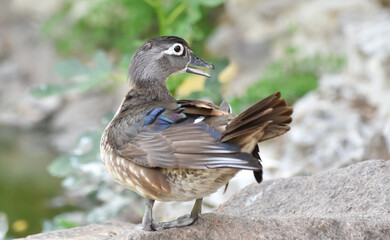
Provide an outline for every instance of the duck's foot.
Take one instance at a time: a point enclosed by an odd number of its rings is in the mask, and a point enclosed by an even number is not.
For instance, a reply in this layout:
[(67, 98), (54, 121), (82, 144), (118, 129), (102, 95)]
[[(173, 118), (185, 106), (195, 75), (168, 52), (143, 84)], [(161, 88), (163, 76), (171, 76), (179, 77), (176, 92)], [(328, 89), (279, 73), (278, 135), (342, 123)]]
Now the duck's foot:
[(168, 228), (183, 227), (188, 226), (192, 224), (197, 221), (201, 213), (202, 201), (204, 199), (200, 198), (202, 199), (197, 199), (191, 212), (191, 214), (187, 214), (178, 218), (178, 219), (171, 221), (168, 222), (164, 222), (152, 223), (153, 229), (157, 230), (170, 229)]
[(152, 212), (153, 207), (155, 200), (147, 199), (146, 206), (143, 219), (142, 220), (142, 224), (143, 230), (149, 231), (153, 231), (154, 230), (152, 226), (153, 221)]
[(162, 222), (154, 223), (152, 217), (151, 211), (155, 200), (151, 200), (149, 198), (146, 207), (145, 214), (142, 222), (143, 224), (143, 229), (146, 230), (150, 231), (155, 230), (160, 230), (178, 227), (183, 227), (188, 226), (192, 224), (197, 221), (201, 213), (202, 201), (204, 199), (200, 198), (202, 199), (197, 199), (191, 212), (191, 214), (189, 214), (182, 216), (175, 220), (167, 222)]

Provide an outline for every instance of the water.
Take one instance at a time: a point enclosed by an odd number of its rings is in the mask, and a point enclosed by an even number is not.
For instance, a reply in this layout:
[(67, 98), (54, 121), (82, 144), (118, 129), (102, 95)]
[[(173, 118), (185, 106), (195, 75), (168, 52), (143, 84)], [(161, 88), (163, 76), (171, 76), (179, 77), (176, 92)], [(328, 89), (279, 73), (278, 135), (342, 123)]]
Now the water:
[(45, 219), (50, 219), (60, 212), (61, 209), (50, 208), (48, 203), (51, 198), (60, 194), (61, 190), (60, 183), (61, 179), (55, 178), (49, 175), (46, 169), (47, 165), (56, 157), (57, 153), (49, 147), (47, 134), (40, 131), (23, 130), (0, 126), (0, 212), (5, 212), (7, 216), (9, 225), (9, 231), (7, 235), (10, 237), (24, 237), (28, 235), (41, 232), (41, 228), (42, 224)]

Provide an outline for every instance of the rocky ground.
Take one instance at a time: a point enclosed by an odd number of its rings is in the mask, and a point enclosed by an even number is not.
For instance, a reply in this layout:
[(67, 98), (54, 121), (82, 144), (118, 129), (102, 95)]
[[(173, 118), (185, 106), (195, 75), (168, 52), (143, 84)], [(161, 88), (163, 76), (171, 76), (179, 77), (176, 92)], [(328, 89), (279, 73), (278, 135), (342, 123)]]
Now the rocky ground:
[(244, 189), (214, 211), (202, 216), (199, 221), (192, 226), (155, 232), (149, 232), (141, 230), (139, 225), (121, 222), (110, 222), (95, 224), (68, 230), (63, 230), (40, 234), (27, 237), (26, 240), (50, 239), (178, 239), (354, 239), (390, 239), (390, 175), (390, 161), (380, 160), (369, 160), (348, 167), (321, 172), (308, 177), (297, 177), (267, 181), (261, 184), (252, 184)]

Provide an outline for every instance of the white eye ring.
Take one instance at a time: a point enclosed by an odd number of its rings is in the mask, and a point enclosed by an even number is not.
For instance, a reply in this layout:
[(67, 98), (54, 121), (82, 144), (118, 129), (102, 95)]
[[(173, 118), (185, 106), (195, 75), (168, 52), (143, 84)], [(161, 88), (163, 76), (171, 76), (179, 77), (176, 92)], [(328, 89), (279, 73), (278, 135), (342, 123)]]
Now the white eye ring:
[(176, 43), (174, 44), (168, 49), (163, 52), (163, 53), (171, 55), (175, 55), (179, 56), (183, 54), (184, 50), (184, 46), (183, 45), (179, 43)]

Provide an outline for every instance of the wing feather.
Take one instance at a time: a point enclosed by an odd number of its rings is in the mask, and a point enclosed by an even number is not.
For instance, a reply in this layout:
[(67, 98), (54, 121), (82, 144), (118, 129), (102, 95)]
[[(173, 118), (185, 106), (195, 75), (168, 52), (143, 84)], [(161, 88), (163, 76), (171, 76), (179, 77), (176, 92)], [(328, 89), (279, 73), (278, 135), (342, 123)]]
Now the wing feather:
[[(215, 129), (210, 127), (203, 121), (194, 123), (199, 116), (191, 114), (168, 110), (164, 109), (164, 111), (147, 111), (156, 116), (148, 117), (145, 125), (139, 128), (138, 133), (126, 139), (122, 145), (116, 147), (117, 154), (126, 159), (142, 166), (154, 168), (183, 168), (198, 169), (219, 168), (221, 167), (257, 170), (261, 169), (261, 165), (257, 158), (247, 153), (243, 153), (239, 147), (233, 143), (222, 143), (219, 141), (221, 137), (221, 133)], [(212, 109), (215, 106), (207, 105), (203, 107)], [(159, 127), (164, 123), (164, 128)], [(161, 117), (163, 121), (159, 121)], [(170, 126), (166, 126), (168, 122)], [(177, 115), (180, 114), (181, 118)]]

